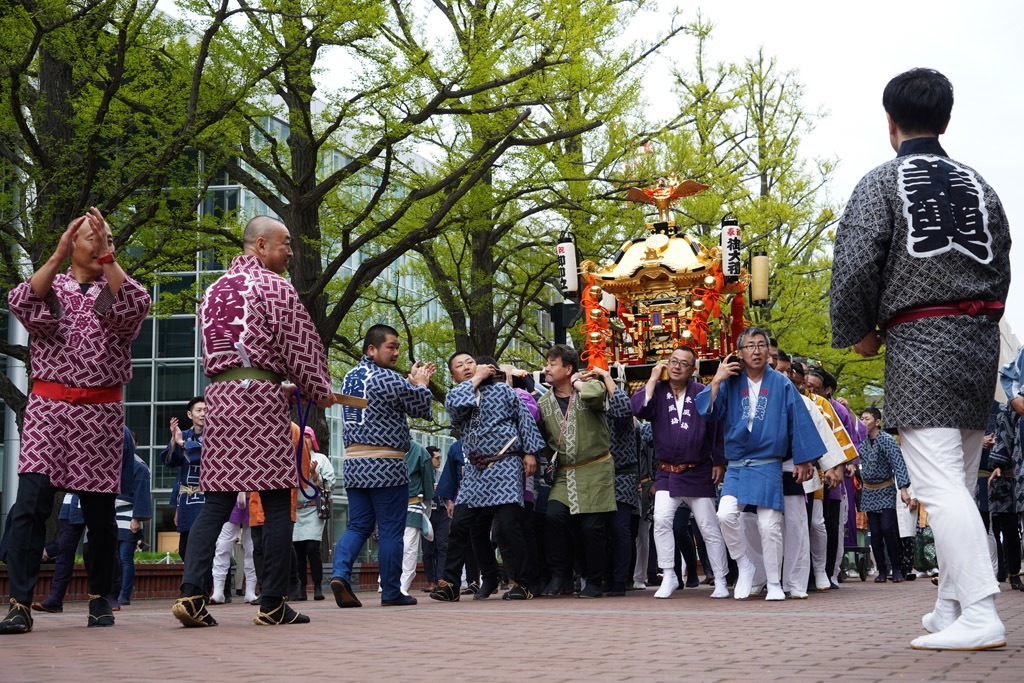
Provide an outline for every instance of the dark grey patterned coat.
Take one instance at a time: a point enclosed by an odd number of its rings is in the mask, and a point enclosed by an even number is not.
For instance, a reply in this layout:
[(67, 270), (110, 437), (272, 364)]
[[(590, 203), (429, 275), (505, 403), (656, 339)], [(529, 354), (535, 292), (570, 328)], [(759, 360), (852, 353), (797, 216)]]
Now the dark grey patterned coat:
[(935, 317), (899, 324), (886, 331), (885, 324), (901, 310), (919, 306), (975, 300), (1005, 302), (1010, 280), (1008, 224), (1000, 201), (990, 186), (973, 170), (948, 158), (935, 137), (905, 140), (897, 158), (872, 170), (858, 183), (846, 207), (836, 235), (831, 285), (832, 346), (839, 349), (855, 344), (876, 328), (885, 332), (885, 403), (887, 427), (938, 427), (985, 430), (998, 370), (999, 331), (997, 322), (984, 315)]

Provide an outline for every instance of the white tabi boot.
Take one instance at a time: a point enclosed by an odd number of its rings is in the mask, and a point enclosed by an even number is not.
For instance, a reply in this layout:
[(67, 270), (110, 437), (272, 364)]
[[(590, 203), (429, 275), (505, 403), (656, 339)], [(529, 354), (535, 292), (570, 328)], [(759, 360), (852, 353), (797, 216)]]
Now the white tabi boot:
[(949, 626), (941, 631), (920, 637), (912, 641), (911, 647), (915, 649), (930, 650), (980, 650), (1005, 647), (1005, 628), (996, 611), (994, 596), (988, 596), (962, 609), (961, 615)]
[(663, 575), (662, 582), (654, 597), (660, 599), (666, 599), (670, 597), (679, 586), (679, 582), (673, 567), (668, 568), (663, 568)]
[(751, 593), (752, 584), (755, 571), (755, 566), (745, 553), (742, 557), (737, 559), (738, 576), (734, 586), (734, 598), (738, 600), (745, 599), (749, 597)]
[(815, 571), (814, 573), (815, 587), (818, 592), (822, 592), (830, 590), (830, 582), (827, 574), (823, 571)]
[(729, 597), (729, 591), (724, 577), (720, 580), (716, 580), (714, 590), (710, 597), (714, 599), (723, 599)]
[(957, 601), (951, 599), (937, 598), (933, 611), (927, 614), (922, 617), (922, 627), (929, 633), (936, 633), (945, 629), (954, 623), (961, 613), (960, 607)]
[(786, 599), (786, 595), (782, 588), (781, 583), (777, 583), (767, 582), (767, 595), (765, 599), (768, 601), (781, 601)]

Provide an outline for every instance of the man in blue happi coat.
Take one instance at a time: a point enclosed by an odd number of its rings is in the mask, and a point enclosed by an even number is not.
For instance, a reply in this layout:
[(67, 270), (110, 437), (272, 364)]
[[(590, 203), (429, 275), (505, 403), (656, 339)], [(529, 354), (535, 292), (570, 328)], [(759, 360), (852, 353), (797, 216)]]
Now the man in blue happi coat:
[(361, 362), (347, 373), (342, 384), (342, 393), (367, 399), (367, 408), (344, 407), (343, 412), (343, 435), (345, 446), (343, 477), (349, 503), (349, 524), (336, 545), (331, 587), (339, 607), (360, 607), (361, 603), (350, 588), (352, 565), (376, 524), (380, 535), (378, 556), (383, 606), (416, 605), (416, 599), (401, 592), (400, 585), (404, 533), (408, 503), (409, 474), (404, 457), (411, 444), (407, 415), (415, 418), (432, 419), (432, 394), (427, 386), (434, 372), (434, 364), (415, 362), (407, 378), (403, 378), (395, 369), (399, 357), (400, 339), (396, 330), (388, 325), (374, 325), (366, 332)]
[(532, 477), (536, 467), (535, 454), (543, 450), (544, 442), (536, 425), (526, 406), (511, 387), (502, 381), (495, 381), (497, 367), (493, 359), (486, 357), (475, 358), (465, 353), (456, 353), (450, 360), (449, 366), (456, 384), (447, 396), (446, 406), (454, 426), (460, 433), (466, 458), (462, 483), (458, 493), (459, 515), (451, 525), (460, 529), (458, 541), (450, 537), (449, 553), (443, 579), (431, 596), (434, 600), (455, 601), (459, 599), (459, 583), (465, 534), (460, 530), (468, 523), (474, 552), (481, 569), (481, 584), (473, 599), (485, 599), (498, 590), (497, 564), (490, 546), (489, 531), (494, 520), (499, 524), (502, 556), (510, 581), (510, 589), (503, 597), (510, 600), (531, 599), (533, 595), (526, 584), (526, 543), (521, 522), (522, 515), (524, 476)]
[(725, 455), (728, 464), (718, 514), (724, 540), (739, 569), (733, 597), (744, 600), (750, 595), (755, 567), (748, 555), (739, 515), (746, 505), (756, 506), (768, 589), (767, 600), (786, 599), (781, 584), (783, 548), (782, 522), (783, 500), (782, 463), (791, 452), (794, 463), (794, 477), (799, 484), (812, 477), (813, 462), (826, 453), (826, 449), (796, 389), (785, 376), (768, 367), (769, 334), (760, 327), (748, 327), (738, 338), (739, 358), (724, 359), (711, 383), (695, 399), (697, 409), (707, 421), (725, 421)]

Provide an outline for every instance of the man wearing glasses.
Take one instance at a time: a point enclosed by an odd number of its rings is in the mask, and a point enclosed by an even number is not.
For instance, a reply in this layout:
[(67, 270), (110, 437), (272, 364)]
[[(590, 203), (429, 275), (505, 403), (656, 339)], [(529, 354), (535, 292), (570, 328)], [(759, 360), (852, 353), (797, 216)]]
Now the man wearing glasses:
[(667, 363), (657, 363), (644, 389), (632, 396), (632, 408), (634, 415), (651, 423), (658, 466), (655, 480), (654, 535), (659, 565), (663, 571), (663, 581), (654, 598), (669, 598), (678, 587), (678, 580), (674, 568), (677, 555), (673, 532), (673, 520), (680, 505), (685, 502), (691, 509), (706, 544), (716, 583), (712, 598), (728, 598), (725, 576), (728, 572), (726, 549), (715, 508), (716, 485), (722, 482), (726, 470), (721, 425), (707, 423), (695, 408), (694, 400), (704, 388), (703, 384), (691, 380), (695, 370), (696, 358), (694, 351), (688, 346), (680, 346), (673, 351), (667, 364), (669, 380), (659, 380)]
[(755, 570), (741, 529), (740, 512), (748, 504), (756, 507), (768, 589), (767, 600), (785, 600), (781, 583), (781, 568), (783, 553), (783, 461), (792, 453), (796, 483), (802, 483), (812, 476), (813, 462), (826, 453), (826, 449), (795, 387), (785, 376), (768, 367), (768, 333), (761, 328), (749, 326), (739, 337), (740, 360), (724, 359), (712, 381), (695, 399), (697, 409), (709, 422), (725, 421), (725, 456), (728, 462), (718, 514), (724, 540), (739, 570), (734, 592), (735, 599), (749, 598)]

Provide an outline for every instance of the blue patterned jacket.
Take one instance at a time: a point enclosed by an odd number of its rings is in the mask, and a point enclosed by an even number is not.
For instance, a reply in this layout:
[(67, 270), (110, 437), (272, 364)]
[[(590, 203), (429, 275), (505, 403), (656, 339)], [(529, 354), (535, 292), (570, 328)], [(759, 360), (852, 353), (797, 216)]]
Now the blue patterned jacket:
[[(433, 396), (427, 387), (414, 385), (394, 370), (377, 366), (369, 356), (363, 356), (359, 364), (347, 373), (342, 383), (342, 393), (367, 399), (367, 407), (363, 409), (347, 406), (343, 408), (343, 437), (346, 448), (355, 443), (392, 448), (406, 452), (411, 447), (410, 430), (406, 415), (416, 418), (432, 419), (431, 401)], [(407, 484), (409, 480), (405, 459), (354, 458), (343, 460), (344, 484), (346, 488), (379, 488)]]

